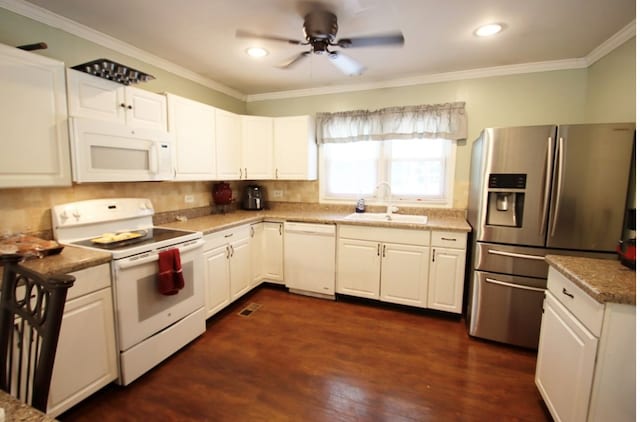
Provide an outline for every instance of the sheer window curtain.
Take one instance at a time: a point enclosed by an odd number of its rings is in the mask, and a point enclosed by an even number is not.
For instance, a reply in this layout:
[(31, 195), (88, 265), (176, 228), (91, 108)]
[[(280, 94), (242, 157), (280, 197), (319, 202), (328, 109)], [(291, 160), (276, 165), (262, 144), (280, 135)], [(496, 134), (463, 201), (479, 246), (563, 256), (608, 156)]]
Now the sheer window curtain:
[(366, 141), (381, 141), (397, 139), (447, 139), (453, 141), (467, 138), (467, 118), (464, 101), (452, 103), (383, 108), (375, 111), (359, 110), (330, 113), (318, 113), (316, 117), (317, 129), (316, 139), (318, 144)]

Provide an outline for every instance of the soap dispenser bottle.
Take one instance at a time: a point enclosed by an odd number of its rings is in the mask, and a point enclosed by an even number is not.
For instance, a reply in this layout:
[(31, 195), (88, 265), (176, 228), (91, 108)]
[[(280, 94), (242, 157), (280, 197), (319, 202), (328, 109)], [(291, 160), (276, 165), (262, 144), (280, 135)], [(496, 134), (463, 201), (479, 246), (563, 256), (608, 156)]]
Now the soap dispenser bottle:
[(357, 201), (357, 202), (355, 210), (356, 213), (364, 213), (366, 208), (364, 199), (362, 198)]

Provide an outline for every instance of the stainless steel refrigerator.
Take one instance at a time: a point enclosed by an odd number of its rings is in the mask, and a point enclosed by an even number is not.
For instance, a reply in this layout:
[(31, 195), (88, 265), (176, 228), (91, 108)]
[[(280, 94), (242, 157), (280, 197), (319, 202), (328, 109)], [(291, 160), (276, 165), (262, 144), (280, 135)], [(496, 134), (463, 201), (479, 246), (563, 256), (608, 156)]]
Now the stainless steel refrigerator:
[(635, 123), (613, 124), (557, 125), (484, 129), (472, 147), (468, 218), (473, 228), (471, 249), (466, 323), (470, 335), (529, 348), (537, 348), (548, 266), (543, 257), (548, 254), (559, 254), (615, 258), (615, 249), (623, 230), (634, 144)]

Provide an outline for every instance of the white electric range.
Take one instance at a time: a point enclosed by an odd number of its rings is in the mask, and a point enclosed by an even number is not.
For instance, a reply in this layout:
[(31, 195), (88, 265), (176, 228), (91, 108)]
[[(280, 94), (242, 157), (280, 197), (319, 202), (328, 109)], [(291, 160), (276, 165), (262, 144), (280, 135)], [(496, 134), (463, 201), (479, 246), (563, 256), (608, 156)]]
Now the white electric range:
[[(52, 208), (53, 237), (61, 244), (108, 252), (112, 254), (111, 270), (117, 338), (119, 353), (119, 384), (127, 385), (197, 337), (205, 331), (205, 321), (202, 249), (204, 244), (202, 233), (162, 228), (153, 226), (154, 209), (150, 200), (145, 198), (114, 198), (89, 200), (58, 205)], [(168, 296), (159, 293), (157, 288), (158, 262), (159, 251), (176, 247), (180, 252), (185, 287), (176, 294)], [(133, 233), (139, 237), (126, 240), (103, 243), (95, 242), (99, 238), (105, 238), (105, 233), (126, 233)]]

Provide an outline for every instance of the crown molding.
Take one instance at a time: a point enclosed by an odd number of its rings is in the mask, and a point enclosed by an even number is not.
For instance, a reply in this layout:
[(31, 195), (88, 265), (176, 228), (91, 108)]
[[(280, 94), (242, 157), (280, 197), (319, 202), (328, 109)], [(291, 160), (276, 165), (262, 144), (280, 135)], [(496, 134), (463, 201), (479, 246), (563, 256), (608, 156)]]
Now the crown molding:
[(614, 50), (627, 41), (636, 36), (636, 21), (635, 19), (619, 31), (600, 45), (591, 51), (585, 58), (588, 67), (590, 66), (600, 59)]
[(284, 91), (247, 95), (245, 101), (250, 102), (312, 96), (378, 89), (403, 87), (461, 80), (493, 77), (562, 70), (580, 69), (587, 67), (584, 58), (528, 63), (475, 69), (426, 75), (376, 82), (357, 84)]
[(272, 92), (248, 95), (136, 47), (23, 0), (0, 0), (0, 7), (55, 28), (59, 29), (118, 52), (141, 60), (147, 63), (245, 102), (250, 102), (322, 95), (368, 90), (401, 87), (452, 81), (541, 72), (587, 68), (612, 51), (636, 35), (636, 23), (635, 19), (584, 57), (572, 59), (492, 67), (425, 75), (375, 82)]
[(102, 46), (135, 58), (179, 76), (225, 94), (242, 101), (246, 101), (246, 95), (225, 85), (205, 77), (167, 60), (161, 58), (141, 49), (69, 19), (22, 0), (0, 0), (0, 7), (47, 25), (67, 32)]

